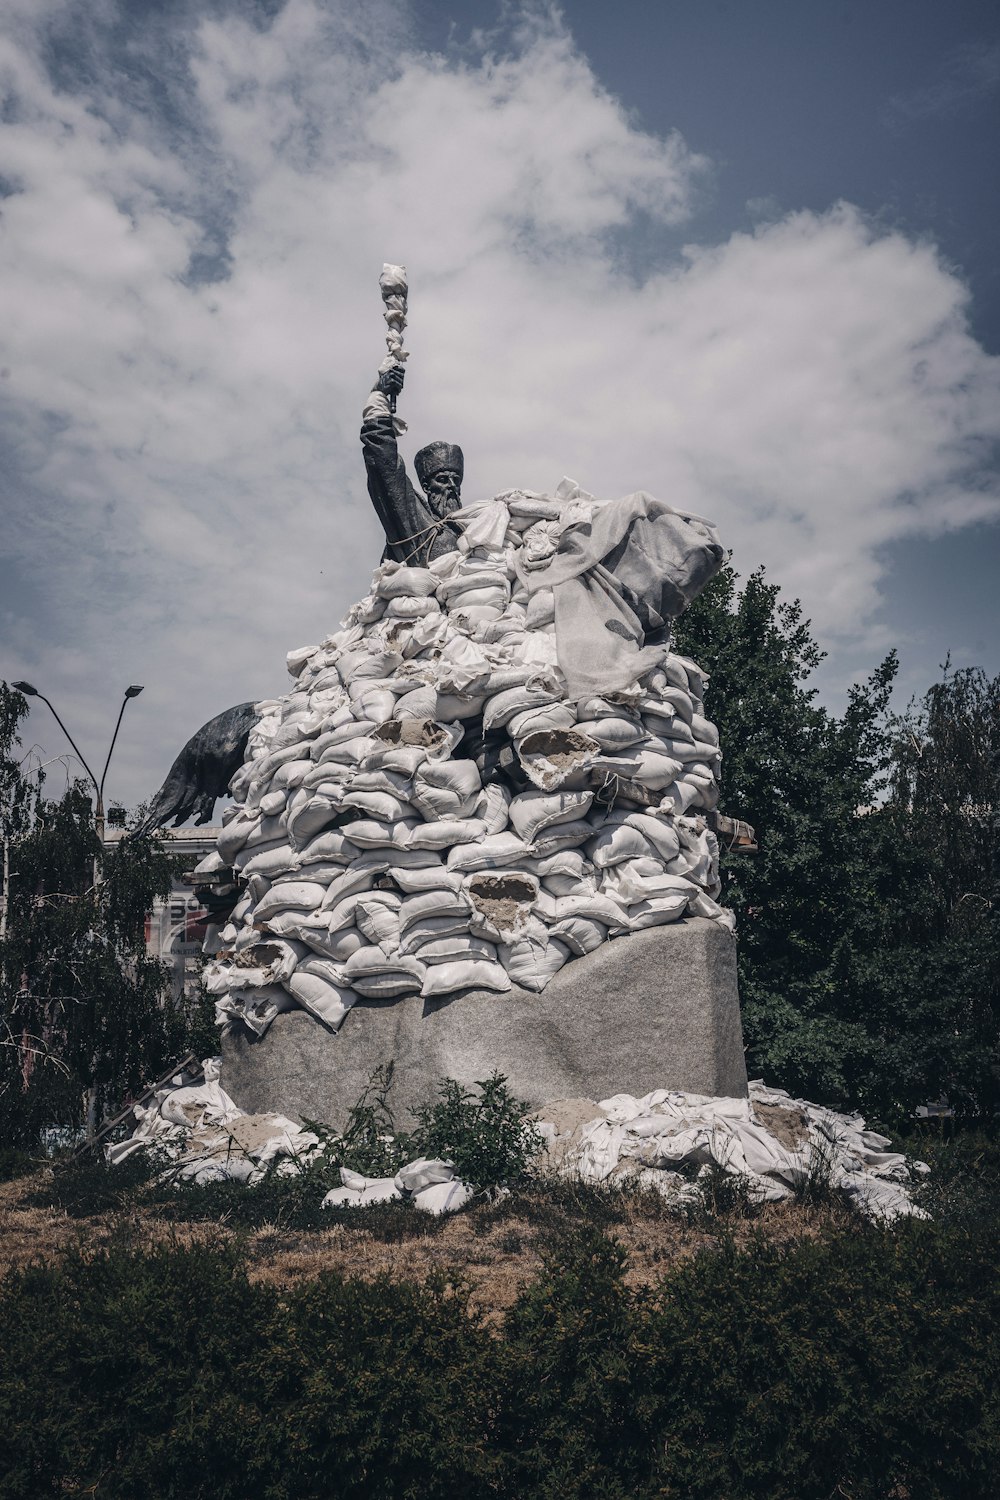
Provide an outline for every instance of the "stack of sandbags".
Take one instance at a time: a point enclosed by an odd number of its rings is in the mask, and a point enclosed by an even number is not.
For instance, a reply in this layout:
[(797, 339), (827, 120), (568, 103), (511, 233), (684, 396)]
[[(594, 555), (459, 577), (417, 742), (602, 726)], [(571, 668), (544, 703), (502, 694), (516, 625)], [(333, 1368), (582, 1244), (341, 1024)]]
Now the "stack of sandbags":
[(747, 1098), (711, 1097), (678, 1091), (658, 1090), (639, 1098), (623, 1093), (599, 1102), (594, 1120), (573, 1130), (568, 1150), (559, 1151), (559, 1129), (545, 1124), (546, 1110), (537, 1111), (552, 1154), (565, 1174), (596, 1182), (613, 1182), (629, 1177), (661, 1191), (675, 1206), (698, 1201), (691, 1184), (676, 1175), (678, 1168), (697, 1168), (702, 1175), (716, 1168), (742, 1179), (752, 1202), (776, 1201), (792, 1197), (817, 1180), (842, 1193), (852, 1206), (873, 1221), (888, 1221), (902, 1216), (929, 1217), (910, 1195), (911, 1176), (928, 1172), (927, 1164), (890, 1150), (890, 1139), (867, 1129), (863, 1117), (825, 1108), (753, 1080)]
[(515, 491), (458, 512), (464, 531), (460, 547), (422, 568), (386, 562), (336, 634), (287, 658), (296, 685), (286, 696), (261, 704), (212, 864), (232, 866), (246, 884), (205, 978), (222, 1023), (241, 1023), (260, 1035), (280, 1011), (299, 1006), (333, 1029), (359, 996), (381, 1000), (414, 993), (432, 999), (470, 988), (505, 991), (515, 984), (540, 992), (561, 966), (608, 940), (692, 914), (732, 924), (719, 904), (718, 848), (702, 814), (717, 804), (720, 755), (716, 730), (703, 713), (704, 676), (693, 662), (665, 650), (662, 661), (625, 690), (571, 702), (559, 667), (551, 590), (526, 587), (525, 579), (553, 556), (564, 528), (586, 520), (596, 502), (565, 481), (554, 497)]

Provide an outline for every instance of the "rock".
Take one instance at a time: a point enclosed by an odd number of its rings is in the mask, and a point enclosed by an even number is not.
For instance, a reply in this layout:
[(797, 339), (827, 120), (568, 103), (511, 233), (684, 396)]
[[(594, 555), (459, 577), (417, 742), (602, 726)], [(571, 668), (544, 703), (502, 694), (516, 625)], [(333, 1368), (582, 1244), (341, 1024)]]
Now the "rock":
[(241, 1108), (252, 1113), (274, 1111), (340, 1128), (379, 1063), (395, 1062), (395, 1079), (389, 1101), (399, 1127), (411, 1125), (416, 1108), (431, 1100), (442, 1077), (452, 1077), (467, 1087), (499, 1069), (515, 1095), (536, 1107), (554, 1099), (600, 1099), (622, 1090), (640, 1092), (662, 1087), (715, 1096), (747, 1096), (737, 989), (735, 939), (718, 921), (692, 918), (609, 942), (560, 971), (540, 996), (515, 986), (507, 993), (467, 991), (431, 1001), (416, 996), (356, 1003), (336, 1035), (320, 1029), (304, 1011), (279, 1014), (259, 1040), (237, 1027), (223, 1037), (222, 1086)]

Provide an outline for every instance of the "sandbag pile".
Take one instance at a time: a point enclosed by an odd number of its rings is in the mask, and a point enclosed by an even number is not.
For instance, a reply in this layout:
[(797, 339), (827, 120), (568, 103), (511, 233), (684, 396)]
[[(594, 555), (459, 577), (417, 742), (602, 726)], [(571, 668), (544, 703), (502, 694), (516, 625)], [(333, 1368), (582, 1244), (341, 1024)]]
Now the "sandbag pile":
[[(278, 1176), (295, 1176), (317, 1162), (330, 1148), (316, 1133), (279, 1114), (246, 1114), (220, 1086), (221, 1058), (209, 1058), (203, 1062), (204, 1078), (189, 1084), (176, 1079), (156, 1091), (150, 1104), (134, 1106), (135, 1125), (129, 1138), (107, 1146), (106, 1157), (112, 1166), (143, 1150), (152, 1151), (163, 1166), (162, 1179), (201, 1186), (231, 1180), (253, 1188), (273, 1170)], [(405, 1165), (392, 1178), (370, 1178), (341, 1166), (341, 1187), (330, 1190), (321, 1201), (321, 1207), (363, 1207), (387, 1201), (404, 1201), (431, 1215), (455, 1212), (473, 1197), (472, 1189), (457, 1177), (453, 1162), (419, 1157)]]
[[(890, 1139), (868, 1130), (861, 1115), (839, 1113), (756, 1082), (749, 1083), (749, 1098), (716, 1098), (662, 1089), (638, 1098), (622, 1093), (599, 1102), (597, 1118), (575, 1131), (568, 1149), (556, 1153), (562, 1171), (595, 1182), (611, 1182), (628, 1176), (659, 1190), (678, 1207), (697, 1199), (698, 1185), (676, 1177), (677, 1169), (698, 1167), (704, 1173), (716, 1167), (745, 1181), (751, 1201), (766, 1202), (789, 1198), (818, 1177), (870, 1220), (887, 1221), (906, 1215), (926, 1218), (928, 1213), (913, 1203), (907, 1188), (912, 1173), (927, 1173), (927, 1165), (888, 1150)], [(557, 1145), (558, 1131), (542, 1123), (540, 1129)]]
[[(716, 1167), (744, 1181), (751, 1202), (787, 1200), (817, 1177), (843, 1195), (851, 1206), (870, 1220), (887, 1222), (902, 1216), (929, 1217), (910, 1197), (911, 1176), (928, 1172), (926, 1164), (889, 1150), (890, 1139), (866, 1129), (864, 1118), (821, 1107), (754, 1080), (747, 1098), (712, 1097), (662, 1089), (638, 1098), (622, 1093), (603, 1100), (558, 1100), (535, 1111), (535, 1125), (546, 1144), (548, 1159), (541, 1170), (619, 1188), (631, 1181), (658, 1190), (673, 1208), (684, 1209), (704, 1201), (699, 1179)], [(220, 1058), (206, 1059), (204, 1081), (162, 1087), (147, 1107), (136, 1106), (133, 1135), (106, 1148), (108, 1161), (117, 1164), (140, 1150), (153, 1150), (164, 1163), (163, 1178), (201, 1184), (233, 1180), (253, 1188), (271, 1171), (285, 1177), (301, 1173), (329, 1150), (329, 1142), (280, 1114), (245, 1115), (220, 1086)], [(400, 1200), (430, 1214), (454, 1213), (474, 1196), (449, 1160), (418, 1158), (389, 1178), (374, 1178), (340, 1167), (341, 1184), (321, 1200), (323, 1207), (360, 1207)]]
[(532, 574), (552, 560), (564, 529), (586, 521), (598, 503), (565, 480), (554, 497), (516, 490), (451, 515), (464, 527), (460, 547), (419, 568), (386, 561), (334, 635), (287, 657), (295, 686), (286, 696), (261, 703), (216, 852), (197, 868), (205, 876), (233, 866), (246, 885), (205, 975), (221, 1022), (263, 1034), (276, 1014), (297, 1006), (334, 1030), (357, 998), (444, 997), (465, 989), (541, 991), (564, 964), (611, 939), (692, 914), (733, 924), (719, 904), (718, 846), (703, 814), (718, 803), (718, 734), (703, 712), (704, 676), (693, 662), (667, 651), (641, 654), (660, 659), (625, 689), (571, 702), (558, 660), (552, 591), (533, 584)]
[(323, 1146), (319, 1136), (280, 1114), (246, 1115), (220, 1086), (221, 1058), (205, 1059), (203, 1079), (192, 1083), (171, 1082), (156, 1091), (150, 1103), (133, 1107), (135, 1124), (130, 1137), (107, 1147), (107, 1161), (116, 1165), (140, 1150), (152, 1150), (164, 1164), (164, 1177), (201, 1184), (230, 1180), (251, 1184), (261, 1181), (273, 1163), (283, 1175), (301, 1170)]

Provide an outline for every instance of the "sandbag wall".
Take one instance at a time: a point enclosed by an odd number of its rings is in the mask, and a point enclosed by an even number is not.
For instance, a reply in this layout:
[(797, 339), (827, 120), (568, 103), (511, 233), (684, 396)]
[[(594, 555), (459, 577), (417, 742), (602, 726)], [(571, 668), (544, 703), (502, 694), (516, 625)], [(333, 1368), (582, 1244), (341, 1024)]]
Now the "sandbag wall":
[(465, 989), (541, 991), (562, 966), (610, 939), (695, 914), (732, 925), (732, 915), (719, 906), (718, 844), (702, 816), (718, 802), (718, 734), (703, 712), (704, 677), (694, 663), (673, 653), (625, 691), (569, 702), (558, 664), (552, 591), (525, 587), (529, 574), (552, 558), (564, 528), (586, 519), (594, 502), (564, 484), (555, 498), (517, 491), (463, 510), (461, 547), (423, 568), (384, 563), (337, 633), (287, 658), (296, 685), (285, 697), (261, 703), (216, 852), (197, 868), (202, 875), (234, 866), (246, 884), (205, 976), (221, 1024), (242, 1024), (261, 1035), (278, 1012), (300, 1007), (334, 1030), (358, 997), (443, 996)]

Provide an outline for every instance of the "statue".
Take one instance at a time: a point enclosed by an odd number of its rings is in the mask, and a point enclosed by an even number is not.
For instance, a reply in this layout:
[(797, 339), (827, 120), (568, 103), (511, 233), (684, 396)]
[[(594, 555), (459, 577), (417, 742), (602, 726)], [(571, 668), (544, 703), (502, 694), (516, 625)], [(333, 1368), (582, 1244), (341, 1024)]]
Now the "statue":
[(464, 464), (462, 449), (440, 440), (427, 445), (415, 455), (414, 465), (426, 498), (419, 496), (408, 478), (396, 444), (396, 420), (388, 403), (402, 391), (405, 373), (401, 364), (379, 374), (372, 396), (365, 408), (361, 436), (370, 497), (387, 538), (381, 561), (389, 559), (412, 566), (426, 566), (429, 561), (456, 547), (462, 531), (447, 518), (460, 507)]
[[(559, 644), (559, 661), (568, 697), (579, 702), (606, 691), (619, 691), (656, 665), (668, 650), (670, 622), (700, 590), (721, 564), (723, 553), (713, 527), (699, 518), (682, 515), (642, 492), (594, 511), (584, 496), (573, 524), (560, 525), (558, 540), (539, 538), (544, 552), (526, 558), (523, 582), (527, 597), (552, 598)], [(471, 512), (458, 519), (465, 464), (460, 446), (437, 440), (420, 449), (413, 460), (423, 495), (414, 490), (396, 443), (406, 424), (396, 415), (396, 401), (404, 386), (406, 353), (401, 346), (407, 311), (406, 269), (386, 264), (380, 278), (388, 348), (363, 411), (361, 437), (369, 494), (386, 536), (381, 561), (421, 569), (457, 550)], [(249, 737), (258, 719), (253, 702), (225, 710), (199, 729), (181, 750), (143, 820), (142, 829), (181, 824), (194, 813), (197, 823), (206, 823), (244, 761)], [(526, 786), (524, 769), (514, 762), (507, 736), (474, 720), (464, 722), (460, 755), (477, 763), (485, 782), (500, 781), (516, 794)], [(532, 514), (556, 517), (560, 505), (537, 496)], [(720, 833), (728, 822), (714, 808), (705, 811)]]
[[(459, 446), (442, 441), (431, 442), (416, 454), (414, 463), (424, 496), (418, 495), (408, 477), (395, 438), (406, 427), (395, 414), (396, 399), (404, 385), (406, 353), (400, 347), (406, 312), (406, 281), (404, 268), (386, 265), (380, 280), (386, 311), (388, 356), (380, 370), (363, 413), (361, 437), (371, 499), (387, 538), (381, 557), (418, 567), (456, 548), (462, 530), (447, 518), (460, 507), (465, 458)], [(163, 784), (152, 799), (139, 831), (184, 823), (194, 813), (199, 826), (210, 821), (217, 798), (224, 796), (244, 757), (248, 736), (257, 718), (252, 701), (229, 708), (202, 726), (180, 750)]]

